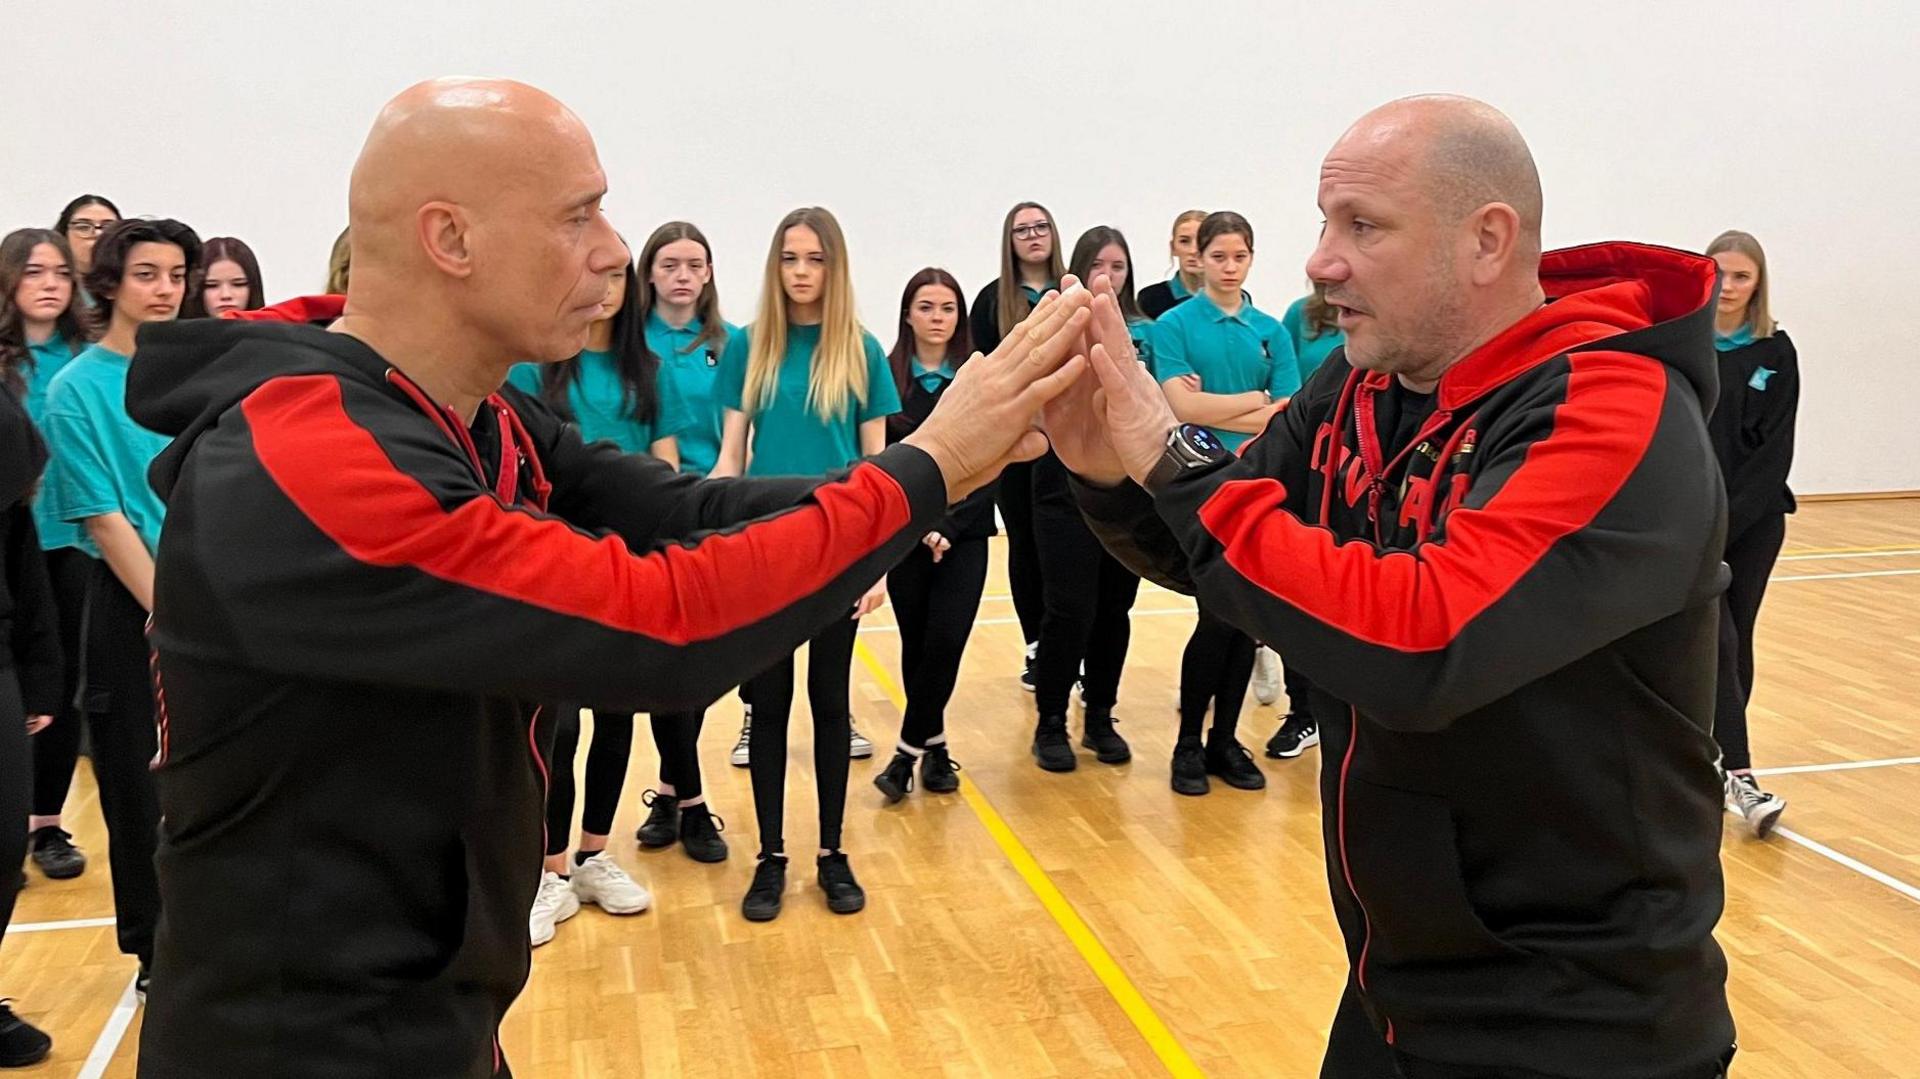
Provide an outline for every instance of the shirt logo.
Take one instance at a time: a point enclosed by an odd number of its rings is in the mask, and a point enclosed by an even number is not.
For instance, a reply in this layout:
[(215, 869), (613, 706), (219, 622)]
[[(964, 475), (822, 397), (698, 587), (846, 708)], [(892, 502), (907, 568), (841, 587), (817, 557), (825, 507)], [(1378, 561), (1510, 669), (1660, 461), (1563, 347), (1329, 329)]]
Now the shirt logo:
[(714, 349), (708, 348), (705, 352), (706, 365), (710, 368), (717, 367), (719, 357)]
[(1750, 387), (1756, 390), (1765, 391), (1769, 380), (1777, 372), (1773, 369), (1758, 366), (1749, 380)]

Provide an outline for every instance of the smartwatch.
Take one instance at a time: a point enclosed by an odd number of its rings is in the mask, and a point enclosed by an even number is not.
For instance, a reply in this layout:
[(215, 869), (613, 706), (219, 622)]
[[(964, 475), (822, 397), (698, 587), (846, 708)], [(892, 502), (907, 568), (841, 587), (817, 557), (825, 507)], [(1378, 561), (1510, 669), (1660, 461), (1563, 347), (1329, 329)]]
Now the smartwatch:
[(1207, 470), (1231, 461), (1234, 455), (1209, 428), (1193, 424), (1181, 424), (1169, 432), (1163, 453), (1150, 472), (1142, 487), (1151, 494), (1156, 494), (1177, 477), (1196, 471)]

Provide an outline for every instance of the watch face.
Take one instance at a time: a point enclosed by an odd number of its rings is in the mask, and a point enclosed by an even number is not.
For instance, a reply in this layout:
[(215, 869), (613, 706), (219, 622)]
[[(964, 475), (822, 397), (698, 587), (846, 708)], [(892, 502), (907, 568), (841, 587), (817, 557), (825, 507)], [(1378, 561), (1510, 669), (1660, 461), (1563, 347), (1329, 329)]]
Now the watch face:
[(1208, 455), (1225, 452), (1224, 443), (1208, 428), (1196, 425), (1186, 425), (1184, 435), (1195, 448)]

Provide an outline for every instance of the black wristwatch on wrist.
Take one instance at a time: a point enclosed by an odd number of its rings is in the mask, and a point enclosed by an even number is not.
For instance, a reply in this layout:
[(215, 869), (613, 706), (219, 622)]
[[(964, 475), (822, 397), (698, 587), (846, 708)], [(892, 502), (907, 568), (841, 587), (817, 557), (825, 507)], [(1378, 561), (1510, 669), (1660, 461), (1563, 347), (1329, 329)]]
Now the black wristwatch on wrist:
[(1211, 469), (1232, 460), (1234, 455), (1209, 428), (1193, 424), (1180, 424), (1169, 432), (1164, 450), (1143, 484), (1144, 489), (1151, 494), (1157, 493), (1176, 477), (1192, 472)]

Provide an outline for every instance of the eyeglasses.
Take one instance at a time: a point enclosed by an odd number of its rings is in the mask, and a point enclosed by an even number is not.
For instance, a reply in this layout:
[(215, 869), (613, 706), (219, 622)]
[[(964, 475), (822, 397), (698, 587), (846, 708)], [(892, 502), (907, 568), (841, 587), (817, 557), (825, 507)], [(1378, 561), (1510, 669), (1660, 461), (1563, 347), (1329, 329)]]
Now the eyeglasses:
[(1015, 226), (1010, 233), (1015, 240), (1024, 240), (1050, 236), (1052, 225), (1048, 222), (1043, 221), (1030, 224)]
[(110, 221), (95, 221), (80, 219), (69, 221), (68, 231), (78, 236), (83, 237), (93, 236), (104, 231), (107, 227), (116, 222)]

